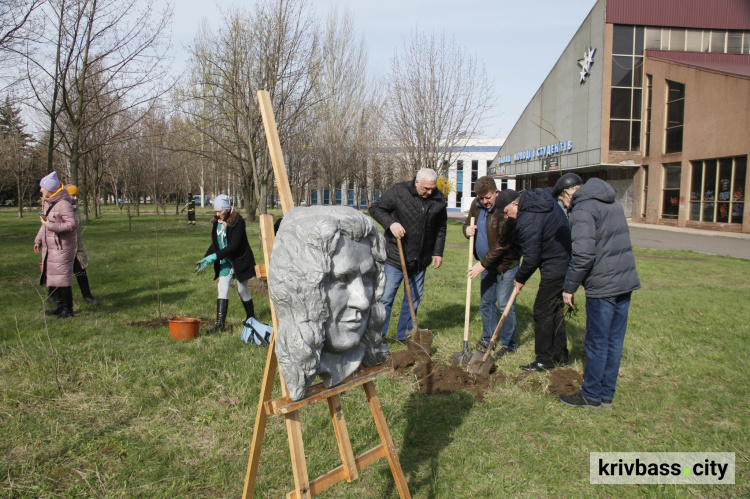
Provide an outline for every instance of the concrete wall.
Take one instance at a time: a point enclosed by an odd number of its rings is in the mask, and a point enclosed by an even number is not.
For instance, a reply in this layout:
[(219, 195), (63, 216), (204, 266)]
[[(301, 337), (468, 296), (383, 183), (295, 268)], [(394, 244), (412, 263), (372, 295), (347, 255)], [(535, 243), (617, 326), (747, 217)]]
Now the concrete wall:
[[(720, 73), (657, 59), (645, 58), (644, 73), (653, 76), (651, 155), (643, 160), (648, 167), (648, 193), (645, 222), (721, 230), (741, 230), (738, 225), (693, 222), (689, 221), (689, 197), (691, 166), (690, 161), (746, 155), (750, 153), (750, 78)], [(666, 79), (685, 84), (685, 105), (683, 149), (681, 153), (663, 154), (667, 90)], [(682, 167), (679, 213), (677, 221), (661, 218), (662, 207), (663, 165), (668, 163), (680, 163)], [(640, 216), (638, 205), (643, 193), (643, 171), (635, 178), (636, 199), (634, 215)], [(745, 201), (742, 232), (750, 232), (750, 203)], [(745, 189), (746, 194), (750, 188), (750, 175), (747, 175)]]
[[(605, 0), (600, 0), (595, 5), (570, 42), (545, 80), (520, 117), (507, 138), (499, 157), (569, 140), (573, 140), (573, 149), (561, 155), (561, 169), (598, 164), (600, 160), (600, 140), (602, 132), (602, 99), (604, 88), (609, 88), (608, 81), (604, 79), (604, 69), (607, 63), (605, 55)], [(504, 165), (506, 174), (511, 175), (542, 171), (540, 158), (527, 161), (513, 161)], [(577, 62), (589, 47), (596, 49), (590, 75), (581, 84), (579, 73), (581, 69)]]

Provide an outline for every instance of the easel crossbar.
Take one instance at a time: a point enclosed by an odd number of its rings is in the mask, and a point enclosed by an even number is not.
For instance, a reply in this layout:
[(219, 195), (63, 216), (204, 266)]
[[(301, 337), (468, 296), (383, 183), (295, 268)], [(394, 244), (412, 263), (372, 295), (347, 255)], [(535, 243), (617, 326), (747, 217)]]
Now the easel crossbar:
[[(311, 481), (309, 491), (312, 496), (319, 494), (334, 485), (347, 479), (346, 469), (343, 464), (325, 474)], [(379, 444), (371, 449), (356, 457), (355, 462), (357, 470), (359, 471), (371, 465), (381, 459), (387, 456), (387, 450), (383, 444)], [(290, 499), (297, 499), (298, 497), (296, 490), (288, 493), (286, 497)]]
[(381, 365), (370, 367), (361, 367), (341, 383), (329, 389), (325, 388), (322, 382), (308, 388), (304, 398), (298, 401), (292, 401), (288, 396), (284, 396), (271, 400), (265, 402), (265, 410), (268, 415), (276, 415), (289, 413), (344, 392), (391, 372), (392, 368), (387, 365)]

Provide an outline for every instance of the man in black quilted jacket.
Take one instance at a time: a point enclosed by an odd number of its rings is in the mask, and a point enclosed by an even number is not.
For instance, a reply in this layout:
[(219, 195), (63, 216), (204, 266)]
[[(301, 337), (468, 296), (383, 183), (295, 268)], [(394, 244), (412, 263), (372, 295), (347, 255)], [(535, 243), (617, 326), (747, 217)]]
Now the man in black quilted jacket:
[(504, 212), (510, 218), (517, 218), (516, 229), (522, 250), (522, 263), (516, 275), (514, 284), (519, 293), (529, 279), (538, 268), (541, 278), (533, 309), (535, 336), (535, 360), (529, 364), (521, 365), (521, 369), (528, 371), (541, 371), (554, 369), (556, 361), (561, 366), (567, 365), (568, 355), (563, 303), (561, 297), (571, 253), (571, 238), (569, 224), (566, 215), (553, 196), (551, 188), (539, 188), (523, 191), (519, 199), (506, 206)]
[[(370, 215), (382, 226), (385, 232), (387, 260), (385, 265), (386, 281), (386, 288), (380, 300), (385, 307), (386, 315), (382, 333), (384, 337), (387, 334), (393, 301), (403, 279), (402, 269), (396, 239), (401, 239), (414, 305), (415, 313), (423, 295), (425, 270), (431, 263), (435, 269), (441, 267), (447, 227), (447, 215), (446, 204), (443, 194), (436, 188), (437, 174), (433, 169), (421, 168), (414, 180), (397, 183), (385, 191), (379, 199), (373, 203), (369, 210)], [(397, 326), (397, 340), (406, 341), (406, 332), (412, 329), (408, 300), (405, 293)]]

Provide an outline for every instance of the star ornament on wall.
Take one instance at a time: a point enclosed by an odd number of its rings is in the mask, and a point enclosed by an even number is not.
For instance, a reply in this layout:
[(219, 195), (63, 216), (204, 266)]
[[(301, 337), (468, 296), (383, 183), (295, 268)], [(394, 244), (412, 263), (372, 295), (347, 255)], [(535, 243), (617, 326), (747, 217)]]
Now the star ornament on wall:
[(580, 79), (581, 84), (585, 83), (587, 77), (590, 73), (591, 67), (594, 61), (593, 60), (596, 50), (590, 47), (584, 51), (584, 55), (583, 59), (579, 59), (577, 62), (581, 69), (579, 73)]

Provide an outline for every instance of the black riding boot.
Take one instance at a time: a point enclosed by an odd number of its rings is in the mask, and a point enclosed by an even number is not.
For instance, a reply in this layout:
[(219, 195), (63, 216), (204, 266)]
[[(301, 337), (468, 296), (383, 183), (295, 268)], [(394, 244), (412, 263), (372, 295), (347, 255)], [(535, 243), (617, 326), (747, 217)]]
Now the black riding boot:
[(217, 299), (217, 313), (216, 324), (205, 332), (209, 333), (213, 333), (220, 330), (221, 331), (225, 331), (225, 320), (227, 315), (228, 305), (228, 299)]
[(57, 288), (60, 295), (58, 299), (60, 300), (61, 306), (61, 311), (55, 316), (59, 319), (62, 319), (74, 316), (73, 307), (72, 290), (72, 286), (62, 287)]
[(88, 304), (93, 305), (98, 305), (99, 301), (92, 296), (89, 285), (88, 277), (85, 269), (76, 275), (77, 281), (84, 299)]
[(248, 301), (242, 301), (246, 313), (246, 317), (245, 321), (249, 320), (249, 319), (254, 317), (254, 304), (252, 299)]
[(59, 288), (55, 287), (48, 287), (48, 292), (47, 303), (52, 306), (44, 311), (46, 315), (56, 315), (60, 313), (62, 309), (60, 299), (60, 293)]

